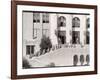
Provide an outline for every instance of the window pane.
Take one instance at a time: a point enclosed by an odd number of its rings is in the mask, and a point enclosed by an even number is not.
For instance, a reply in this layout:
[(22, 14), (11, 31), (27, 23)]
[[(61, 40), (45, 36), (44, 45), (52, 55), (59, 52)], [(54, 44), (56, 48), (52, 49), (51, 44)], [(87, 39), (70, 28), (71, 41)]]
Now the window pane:
[(36, 13), (33, 13), (33, 22), (36, 22)]
[(72, 23), (73, 26), (71, 27), (80, 27), (80, 19), (78, 17), (74, 17), (76, 18), (73, 18)]
[(40, 22), (40, 13), (33, 13), (33, 22)]
[(42, 16), (42, 19), (44, 24), (46, 20), (45, 19), (46, 17), (44, 12)]
[(46, 23), (49, 23), (49, 14), (47, 12), (46, 17)]
[(49, 14), (47, 13), (43, 13), (42, 17), (43, 23), (49, 23)]
[(64, 16), (60, 16), (58, 19), (58, 25), (59, 27), (63, 27), (66, 26), (66, 18)]
[(40, 13), (37, 13), (37, 22), (40, 22)]
[(37, 38), (37, 29), (33, 29), (33, 38)]
[(87, 21), (87, 28), (90, 28), (90, 18), (88, 18)]
[(32, 45), (31, 48), (31, 54), (34, 54), (34, 45)]
[(30, 46), (28, 44), (26, 47), (26, 55), (29, 55), (30, 53)]
[(86, 31), (86, 44), (89, 44), (90, 34), (89, 36), (89, 31)]

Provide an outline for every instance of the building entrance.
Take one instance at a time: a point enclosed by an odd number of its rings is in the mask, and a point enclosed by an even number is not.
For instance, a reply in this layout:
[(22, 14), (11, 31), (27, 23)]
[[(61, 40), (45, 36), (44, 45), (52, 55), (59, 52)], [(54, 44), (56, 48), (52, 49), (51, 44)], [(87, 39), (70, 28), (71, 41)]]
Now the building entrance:
[(67, 43), (66, 42), (66, 31), (59, 31), (58, 34), (58, 40), (59, 38), (58, 43), (63, 44)]
[(72, 31), (72, 44), (79, 44), (80, 42), (80, 32), (78, 31)]

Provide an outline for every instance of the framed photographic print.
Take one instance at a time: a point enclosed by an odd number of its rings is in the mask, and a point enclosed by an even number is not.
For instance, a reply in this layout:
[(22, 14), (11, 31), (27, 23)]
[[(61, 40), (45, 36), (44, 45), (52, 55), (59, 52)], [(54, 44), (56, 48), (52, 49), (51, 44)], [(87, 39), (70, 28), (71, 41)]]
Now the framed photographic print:
[(54, 3), (41, 2), (21, 1), (12, 1), (11, 8), (12, 10), (11, 19), (11, 78), (14, 79), (34, 78), (51, 77), (63, 76), (82, 75), (97, 74), (97, 6), (95, 5), (88, 5), (74, 4)]

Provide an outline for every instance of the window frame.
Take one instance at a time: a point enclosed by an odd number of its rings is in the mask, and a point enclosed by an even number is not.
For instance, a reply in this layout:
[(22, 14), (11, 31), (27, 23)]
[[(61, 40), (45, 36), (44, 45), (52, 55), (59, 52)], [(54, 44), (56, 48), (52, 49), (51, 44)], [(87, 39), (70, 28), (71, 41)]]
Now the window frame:
[[(72, 17), (72, 28), (79, 28), (80, 26), (80, 19), (78, 17), (74, 17), (73, 19)], [(75, 20), (76, 19), (78, 20)]]

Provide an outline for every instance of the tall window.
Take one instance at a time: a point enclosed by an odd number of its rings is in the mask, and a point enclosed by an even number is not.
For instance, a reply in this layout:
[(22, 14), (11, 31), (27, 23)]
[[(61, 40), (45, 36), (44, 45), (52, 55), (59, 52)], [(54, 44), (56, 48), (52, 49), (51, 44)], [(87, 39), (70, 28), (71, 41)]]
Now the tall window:
[(89, 31), (86, 31), (86, 44), (89, 44), (90, 42), (90, 35)]
[(72, 23), (72, 27), (80, 27), (80, 19), (78, 17), (74, 17), (76, 18), (73, 18)]
[(26, 55), (34, 54), (34, 45), (26, 45)]
[(37, 28), (33, 28), (33, 39), (37, 38), (37, 33), (38, 29)]
[(49, 13), (43, 13), (42, 17), (43, 21), (43, 23), (49, 23)]
[(66, 25), (66, 18), (64, 16), (60, 16), (58, 19), (58, 23), (59, 27), (65, 27)]
[(35, 23), (39, 23), (40, 21), (40, 13), (33, 13), (33, 22)]
[(87, 18), (86, 22), (87, 24), (86, 23), (87, 28), (90, 28), (90, 18)]
[(40, 21), (40, 13), (33, 13), (33, 39), (37, 38), (37, 35), (38, 29), (34, 27), (34, 23), (39, 23)]

